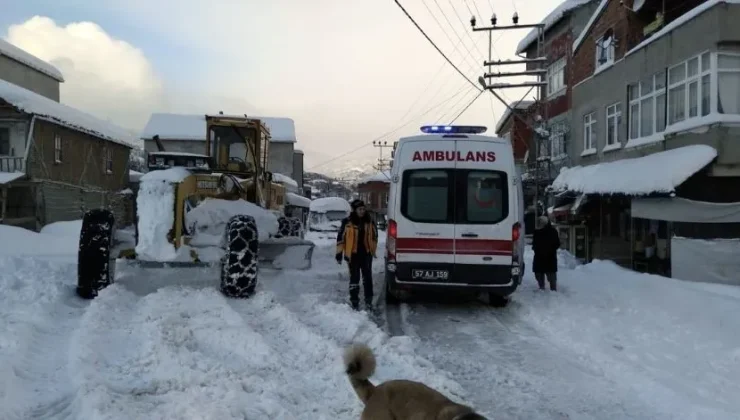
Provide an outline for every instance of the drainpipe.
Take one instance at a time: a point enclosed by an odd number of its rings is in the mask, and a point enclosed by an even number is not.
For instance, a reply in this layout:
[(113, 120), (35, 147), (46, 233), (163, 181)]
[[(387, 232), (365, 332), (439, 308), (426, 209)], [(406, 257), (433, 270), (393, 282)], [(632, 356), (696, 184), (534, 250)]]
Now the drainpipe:
[(31, 146), (33, 139), (34, 130), (35, 124), (37, 118), (36, 115), (33, 115), (30, 122), (30, 126), (26, 140), (24, 155), (24, 173), (28, 176), (28, 164), (27, 164), (29, 156)]

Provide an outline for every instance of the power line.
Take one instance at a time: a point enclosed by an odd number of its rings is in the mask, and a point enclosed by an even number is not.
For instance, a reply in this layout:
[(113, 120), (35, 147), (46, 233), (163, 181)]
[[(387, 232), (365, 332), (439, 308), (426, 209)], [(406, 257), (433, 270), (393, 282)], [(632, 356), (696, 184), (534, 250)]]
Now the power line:
[[(471, 52), (464, 43), (462, 37), (458, 36), (458, 41), (456, 45), (446, 30), (445, 30), (440, 22), (424, 0), (421, 1), (423, 5), (432, 17), (437, 25), (441, 31), (443, 33), (450, 43), (454, 45), (453, 54), (458, 52), (463, 59), (463, 61), (470, 60), (474, 63), (476, 62), (476, 58), (472, 57), (472, 53)], [(459, 46), (461, 45), (467, 50), (467, 55), (459, 51)], [(444, 17), (446, 18), (443, 10), (442, 10), (437, 3), (437, 6)], [(458, 34), (454, 31), (453, 27), (453, 31), (457, 36)], [(449, 20), (447, 20), (447, 21), (449, 25)]]
[(441, 124), (443, 120), (447, 119), (448, 114), (454, 114), (455, 110), (458, 109), (459, 105), (463, 102), (470, 92), (475, 91), (470, 87), (464, 92), (466, 93), (462, 96), (452, 105), (450, 110), (442, 113), (439, 117), (434, 120), (436, 124)]
[(314, 169), (332, 162), (371, 145), (372, 143), (392, 134), (407, 126), (440, 106), (450, 101), (462, 93), (464, 92), (460, 90), (452, 96), (428, 109), (423, 113), (415, 118), (408, 121), (402, 125), (377, 137), (371, 141), (360, 146), (345, 153), (341, 154), (321, 163), (306, 169), (307, 170)]
[(432, 45), (458, 73), (470, 84), (480, 91), (482, 89), (475, 83), (462, 72), (447, 56), (425, 32), (401, 4), (398, 0), (394, 0), (394, 1), (407, 17), (422, 34)]
[(469, 102), (465, 108), (447, 125), (452, 125), (457, 119), (465, 113), (468, 109), (484, 92), (485, 91), (480, 91), (473, 99), (470, 103)]

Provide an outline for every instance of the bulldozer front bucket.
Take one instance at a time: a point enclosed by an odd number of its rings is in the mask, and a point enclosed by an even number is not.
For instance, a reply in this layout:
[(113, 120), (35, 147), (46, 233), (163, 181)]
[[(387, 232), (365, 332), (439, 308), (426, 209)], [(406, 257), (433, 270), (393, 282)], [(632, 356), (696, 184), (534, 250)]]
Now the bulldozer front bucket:
[(280, 269), (291, 269), (306, 270), (311, 268), (312, 262), (312, 256), (315, 246), (314, 242), (297, 237), (284, 237), (282, 238), (270, 238), (259, 243), (259, 261), (262, 265), (266, 265)]

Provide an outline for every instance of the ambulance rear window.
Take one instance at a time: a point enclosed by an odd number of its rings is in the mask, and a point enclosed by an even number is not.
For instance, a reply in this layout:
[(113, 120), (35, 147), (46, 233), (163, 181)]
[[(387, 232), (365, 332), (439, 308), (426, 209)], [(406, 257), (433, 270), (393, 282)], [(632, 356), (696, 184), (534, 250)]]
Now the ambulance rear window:
[[(506, 173), (498, 171), (484, 171), (470, 170), (458, 174), (458, 188), (465, 191), (464, 208), (458, 210), (458, 223), (477, 224), (495, 224), (505, 219), (508, 215), (508, 193)], [(464, 200), (459, 200), (460, 205)]]
[(404, 172), (403, 181), (403, 188), (401, 206), (401, 213), (411, 221), (427, 223), (449, 223), (451, 219), (449, 206), (450, 186), (450, 172), (446, 170), (412, 170)]

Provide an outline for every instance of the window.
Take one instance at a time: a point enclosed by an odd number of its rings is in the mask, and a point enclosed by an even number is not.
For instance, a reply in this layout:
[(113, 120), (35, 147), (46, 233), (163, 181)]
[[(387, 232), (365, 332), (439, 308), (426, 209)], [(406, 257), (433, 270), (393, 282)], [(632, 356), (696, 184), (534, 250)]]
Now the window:
[[(710, 111), (709, 102), (709, 90), (711, 69), (710, 60), (710, 53), (706, 52), (670, 68), (668, 72), (668, 125), (696, 117), (708, 115)], [(733, 94), (737, 96), (737, 90)]]
[(10, 155), (10, 127), (0, 127), (0, 155)]
[(635, 139), (652, 135), (652, 134), (662, 132), (665, 128), (665, 106), (666, 102), (665, 73), (666, 72), (662, 71), (648, 76), (641, 81), (633, 84), (628, 87), (629, 110), (629, 139)]
[[(717, 109), (719, 113), (726, 114), (740, 114), (740, 55), (718, 53), (717, 58), (717, 72), (718, 92)], [(709, 96), (709, 78), (707, 77), (702, 76), (701, 90), (702, 94), (702, 108), (706, 104), (707, 110), (710, 101)]]
[(105, 151), (105, 161), (104, 163), (105, 171), (108, 175), (113, 173), (113, 161), (112, 152), (110, 148), (106, 148)]
[(622, 113), (621, 103), (616, 103), (606, 108), (606, 145), (609, 146), (617, 144), (623, 140), (619, 137)]
[(63, 158), (62, 147), (62, 140), (60, 135), (56, 134), (54, 138), (54, 159), (55, 163), (61, 163)]
[(613, 64), (615, 56), (615, 41), (613, 32), (610, 28), (596, 43), (595, 69), (599, 69), (601, 67)]
[(593, 112), (584, 116), (584, 144), (583, 148), (585, 152), (595, 148), (595, 133), (596, 116)]
[(566, 62), (566, 57), (562, 57), (550, 65), (547, 70), (547, 95), (550, 96), (560, 92), (566, 88), (565, 70)]
[(550, 144), (551, 158), (556, 159), (565, 157), (567, 154), (567, 128), (565, 123), (561, 122), (550, 125), (550, 135), (549, 140)]
[[(477, 224), (494, 224), (500, 222), (508, 216), (508, 209), (507, 178), (505, 173), (497, 171), (467, 171), (463, 177), (459, 170), (459, 179), (465, 179), (464, 191), (466, 191), (465, 210), (456, 212), (465, 219), (458, 217), (460, 223)], [(463, 200), (455, 200), (459, 203)]]
[(415, 222), (438, 223), (447, 223), (451, 222), (450, 199), (450, 171), (444, 170), (413, 170), (404, 172), (403, 179), (402, 201), (401, 212), (408, 219)]

